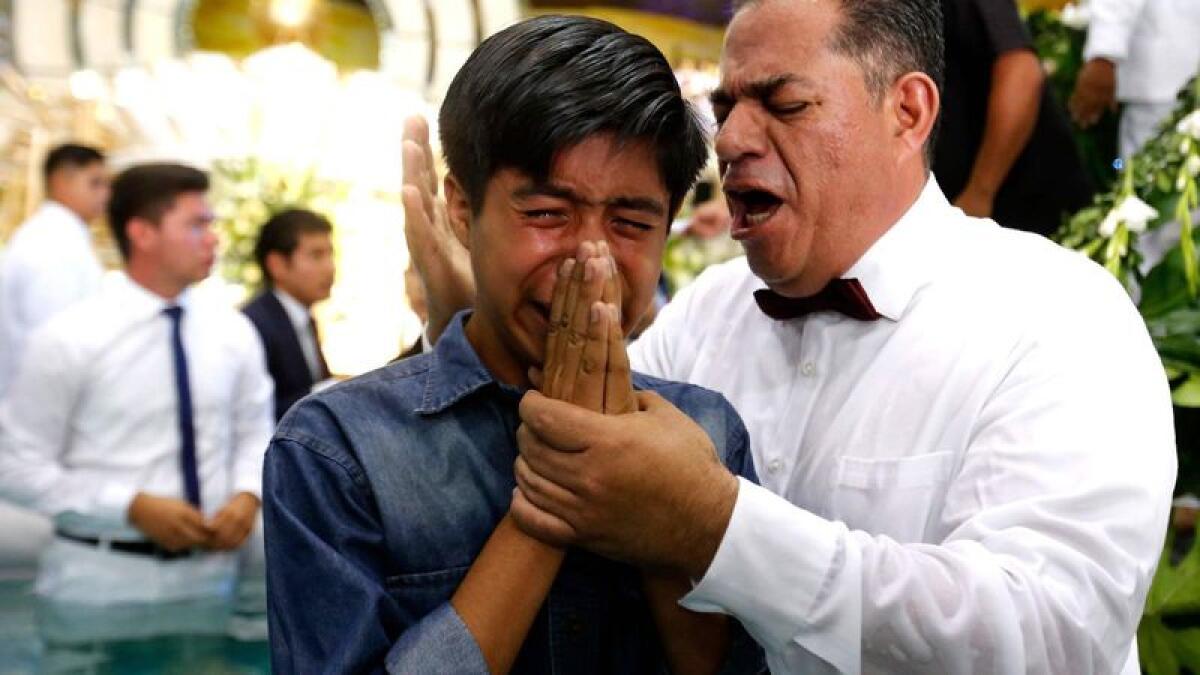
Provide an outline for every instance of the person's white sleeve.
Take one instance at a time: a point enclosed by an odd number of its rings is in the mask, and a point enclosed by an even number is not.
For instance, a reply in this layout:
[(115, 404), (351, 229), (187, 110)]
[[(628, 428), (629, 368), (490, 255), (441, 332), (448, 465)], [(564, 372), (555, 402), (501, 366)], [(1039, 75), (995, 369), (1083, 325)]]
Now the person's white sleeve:
[(27, 325), (35, 328), (42, 325), (56, 314), (93, 294), (99, 282), (88, 269), (63, 269), (36, 263), (27, 267), (27, 275), (22, 284), (23, 291), (19, 298), (21, 304), (20, 314), (25, 320)]
[(232, 423), (234, 432), (233, 493), (248, 492), (261, 499), (263, 460), (274, 430), (274, 384), (267, 370), (264, 350), (256, 332), (247, 319), (239, 315), (237, 328), (242, 332), (242, 356)]
[[(1126, 300), (1122, 313), (1096, 306), (1081, 309), (1018, 349), (1004, 381), (975, 415), (976, 428), (940, 509), (933, 510), (937, 543), (904, 544), (823, 519), (744, 481), (728, 529), (707, 574), (682, 602), (688, 608), (734, 614), (765, 648), (774, 673), (840, 672), (1115, 673), (1125, 664), (1164, 539), (1176, 469), (1172, 413), (1168, 384), (1140, 317)], [(1087, 313), (1108, 315), (1105, 320), (1084, 321)], [(1119, 303), (1120, 288), (1105, 299)]]
[(1084, 51), (1084, 59), (1105, 58), (1119, 62), (1128, 56), (1132, 37), (1146, 4), (1146, 0), (1092, 0), (1090, 5), (1091, 15)]
[(62, 462), (72, 431), (71, 415), (80, 397), (87, 364), (79, 362), (70, 349), (70, 335), (43, 326), (31, 336), (12, 385), (0, 403), (0, 494), (21, 505), (51, 517), (68, 514), (84, 515), (116, 527), (127, 526), (127, 510), (137, 490), (135, 482), (114, 480), (100, 481), (91, 472), (85, 475), (64, 466)]
[(697, 354), (698, 333), (704, 330), (705, 322), (694, 315), (695, 307), (704, 301), (697, 299), (697, 295), (703, 295), (708, 280), (705, 273), (690, 285), (679, 291), (674, 298), (663, 307), (653, 322), (628, 348), (631, 367), (635, 371), (667, 380), (686, 381)]

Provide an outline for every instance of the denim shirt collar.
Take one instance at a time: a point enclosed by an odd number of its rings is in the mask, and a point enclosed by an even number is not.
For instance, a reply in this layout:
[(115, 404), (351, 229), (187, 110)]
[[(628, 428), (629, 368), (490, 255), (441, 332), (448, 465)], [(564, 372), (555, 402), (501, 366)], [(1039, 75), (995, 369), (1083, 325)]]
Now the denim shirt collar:
[[(417, 414), (428, 415), (441, 413), (471, 394), (497, 381), (483, 363), (465, 335), (465, 324), (471, 313), (465, 309), (454, 317), (432, 351), (426, 377), (424, 394), (420, 405), (416, 410)], [(499, 383), (501, 390), (519, 395), (524, 392), (510, 385)]]

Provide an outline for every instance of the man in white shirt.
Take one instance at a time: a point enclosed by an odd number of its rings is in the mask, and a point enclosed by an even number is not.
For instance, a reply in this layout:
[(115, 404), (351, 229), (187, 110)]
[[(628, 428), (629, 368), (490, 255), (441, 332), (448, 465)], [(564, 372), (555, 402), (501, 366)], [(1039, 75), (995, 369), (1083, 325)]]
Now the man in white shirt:
[(1119, 151), (1122, 157), (1129, 158), (1153, 137), (1158, 127), (1173, 111), (1178, 93), (1200, 68), (1200, 4), (1194, 0), (1091, 0), (1088, 34), (1084, 52), (1085, 64), (1080, 73), (1070, 105), (1073, 116), (1084, 128), (1093, 125), (1107, 109), (1115, 109), (1119, 101), (1123, 106), (1119, 131)]
[(109, 183), (104, 157), (96, 148), (66, 143), (48, 153), (43, 169), (47, 199), (31, 217), (19, 226), (0, 255), (0, 394), (2, 398), (21, 360), (25, 342), (29, 334), (47, 319), (98, 290), (103, 270), (93, 250), (88, 223), (103, 214), (109, 193)]
[(321, 347), (317, 328), (311, 313), (311, 306), (329, 297), (335, 277), (334, 251), (332, 241), (332, 225), (322, 216), (306, 209), (288, 209), (275, 215), (264, 224), (255, 247), (255, 257), (262, 270), (266, 289), (243, 308), (261, 338), (265, 350), (269, 372), (275, 385), (275, 417), (277, 421), (300, 399), (309, 393), (315, 385), (331, 377)]
[[(773, 672), (1138, 673), (1134, 634), (1162, 546), (1176, 469), (1168, 384), (1143, 322), (1119, 284), (1096, 265), (1045, 240), (962, 215), (928, 176), (928, 146), (938, 113), (942, 56), (941, 17), (936, 0), (740, 1), (726, 37), (720, 88), (713, 97), (720, 127), (715, 141), (726, 193), (747, 258), (712, 269), (672, 302), (630, 352), (637, 370), (712, 387), (732, 401), (746, 423), (763, 488), (736, 479), (713, 461), (712, 450), (678, 411), (648, 395), (640, 412), (610, 421), (530, 392), (523, 398), (514, 516), (524, 530), (548, 542), (583, 546), (603, 555), (687, 572), (697, 585), (681, 602), (692, 610), (732, 613), (764, 647)], [(422, 255), (426, 270), (445, 275), (429, 288), (457, 283), (437, 257)]]
[(0, 410), (0, 495), (55, 518), (56, 539), (44, 555), (36, 587), (39, 594), (60, 602), (99, 605), (156, 602), (229, 594), (233, 587), (237, 550), (248, 536), (258, 511), (262, 458), (271, 433), (271, 386), (260, 345), (249, 322), (234, 309), (193, 295), (187, 288), (210, 274), (217, 239), (210, 226), (213, 216), (205, 196), (209, 181), (201, 171), (179, 165), (153, 164), (130, 168), (115, 180), (108, 210), (111, 228), (126, 260), (126, 273), (96, 295), (61, 312), (31, 336), (27, 355)]

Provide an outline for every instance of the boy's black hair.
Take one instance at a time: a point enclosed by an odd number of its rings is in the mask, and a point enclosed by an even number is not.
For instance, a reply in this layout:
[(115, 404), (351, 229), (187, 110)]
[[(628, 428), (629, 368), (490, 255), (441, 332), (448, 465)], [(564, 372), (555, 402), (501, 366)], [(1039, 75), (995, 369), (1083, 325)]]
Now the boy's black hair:
[(452, 81), (439, 114), (440, 136), (449, 169), (463, 188), (475, 214), (480, 211), (488, 182), (497, 171), (511, 167), (544, 182), (556, 155), (598, 133), (612, 133), (619, 142), (648, 141), (656, 151), (658, 167), (670, 197), (670, 212), (674, 216), (707, 160), (706, 133), (691, 105), (684, 98), (667, 59), (650, 42), (603, 20), (575, 16), (542, 16), (520, 22), (486, 39), (473, 53)]

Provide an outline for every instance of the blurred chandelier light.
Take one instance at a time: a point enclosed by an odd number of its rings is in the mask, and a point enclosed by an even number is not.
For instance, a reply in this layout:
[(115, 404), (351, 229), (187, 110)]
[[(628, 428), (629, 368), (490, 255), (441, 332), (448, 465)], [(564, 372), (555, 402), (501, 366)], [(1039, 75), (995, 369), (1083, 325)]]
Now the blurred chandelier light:
[(285, 28), (297, 28), (305, 23), (312, 11), (316, 0), (271, 0), (271, 19)]

